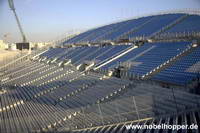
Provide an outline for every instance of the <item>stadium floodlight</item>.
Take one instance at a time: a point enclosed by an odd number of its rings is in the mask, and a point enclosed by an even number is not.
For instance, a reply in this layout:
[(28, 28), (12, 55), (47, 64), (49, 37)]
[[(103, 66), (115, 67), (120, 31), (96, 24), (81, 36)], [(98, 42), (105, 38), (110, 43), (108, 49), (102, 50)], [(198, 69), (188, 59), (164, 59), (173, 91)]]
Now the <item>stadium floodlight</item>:
[(14, 4), (13, 0), (8, 0), (9, 6), (11, 10), (15, 10)]
[(13, 0), (8, 0), (9, 6), (10, 8), (13, 12), (16, 20), (21, 34), (23, 41), (23, 43), (27, 42), (26, 38), (21, 25), (19, 19), (15, 10), (14, 4)]

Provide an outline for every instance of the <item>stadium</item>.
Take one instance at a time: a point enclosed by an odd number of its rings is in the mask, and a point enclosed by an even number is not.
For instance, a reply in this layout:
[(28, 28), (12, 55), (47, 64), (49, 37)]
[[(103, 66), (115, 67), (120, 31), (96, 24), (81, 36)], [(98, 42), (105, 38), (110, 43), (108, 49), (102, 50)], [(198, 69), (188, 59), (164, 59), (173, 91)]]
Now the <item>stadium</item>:
[[(200, 132), (200, 89), (200, 11), (181, 11), (179, 12), (167, 12), (138, 17), (102, 26), (88, 30), (80, 34), (58, 43), (57, 45), (45, 49), (37, 50), (29, 54), (25, 54), (10, 62), (0, 66), (0, 131), (9, 133), (20, 132), (44, 132), (89, 133), (155, 133), (193, 132), (196, 133)], [(145, 128), (136, 128), (132, 125), (188, 125), (190, 127), (183, 129), (175, 130), (169, 127), (165, 129)], [(127, 128), (128, 124), (133, 128)]]

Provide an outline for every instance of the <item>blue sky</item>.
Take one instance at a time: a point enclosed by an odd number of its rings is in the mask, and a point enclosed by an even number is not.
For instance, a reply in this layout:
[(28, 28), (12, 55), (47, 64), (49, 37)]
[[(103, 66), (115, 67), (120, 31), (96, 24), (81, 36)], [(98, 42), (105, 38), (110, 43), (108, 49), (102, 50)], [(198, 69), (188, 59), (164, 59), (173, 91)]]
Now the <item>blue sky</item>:
[[(200, 9), (200, 0), (14, 0), (17, 13), (21, 21), (23, 28), (28, 40), (37, 42), (42, 41), (48, 41), (57, 39), (63, 37), (65, 34), (70, 33), (74, 30), (77, 31), (81, 31), (92, 28), (102, 25), (137, 16), (162, 11), (167, 11), (181, 9)], [(8, 6), (7, 0), (0, 0), (0, 39), (6, 39), (3, 37), (6, 33), (8, 35), (6, 40), (10, 42), (16, 42), (21, 40), (21, 38), (16, 22), (12, 13)]]

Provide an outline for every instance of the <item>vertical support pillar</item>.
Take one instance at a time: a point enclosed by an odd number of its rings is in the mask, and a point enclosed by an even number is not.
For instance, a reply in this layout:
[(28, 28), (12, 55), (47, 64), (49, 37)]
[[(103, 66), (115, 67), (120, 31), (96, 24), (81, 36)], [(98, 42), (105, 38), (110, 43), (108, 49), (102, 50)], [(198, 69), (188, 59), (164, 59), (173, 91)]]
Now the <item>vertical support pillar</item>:
[(99, 111), (102, 123), (103, 126), (104, 124), (104, 122), (102, 112), (100, 106), (100, 104), (97, 104)]
[(134, 95), (133, 97), (133, 103), (136, 110), (136, 113), (139, 121), (140, 118), (137, 106), (136, 101)]

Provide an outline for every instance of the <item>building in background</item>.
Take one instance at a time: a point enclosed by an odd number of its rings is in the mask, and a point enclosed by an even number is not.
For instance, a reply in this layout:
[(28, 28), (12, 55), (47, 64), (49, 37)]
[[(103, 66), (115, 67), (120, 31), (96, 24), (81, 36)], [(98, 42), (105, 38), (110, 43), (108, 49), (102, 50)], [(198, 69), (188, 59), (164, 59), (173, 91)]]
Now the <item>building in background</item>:
[(2, 40), (0, 40), (0, 48), (1, 50), (8, 49), (8, 44), (6, 43)]
[(49, 46), (51, 43), (49, 42), (30, 42), (30, 48), (33, 49), (38, 49)]
[(11, 51), (17, 50), (16, 43), (10, 43), (8, 47), (8, 50), (13, 50)]

